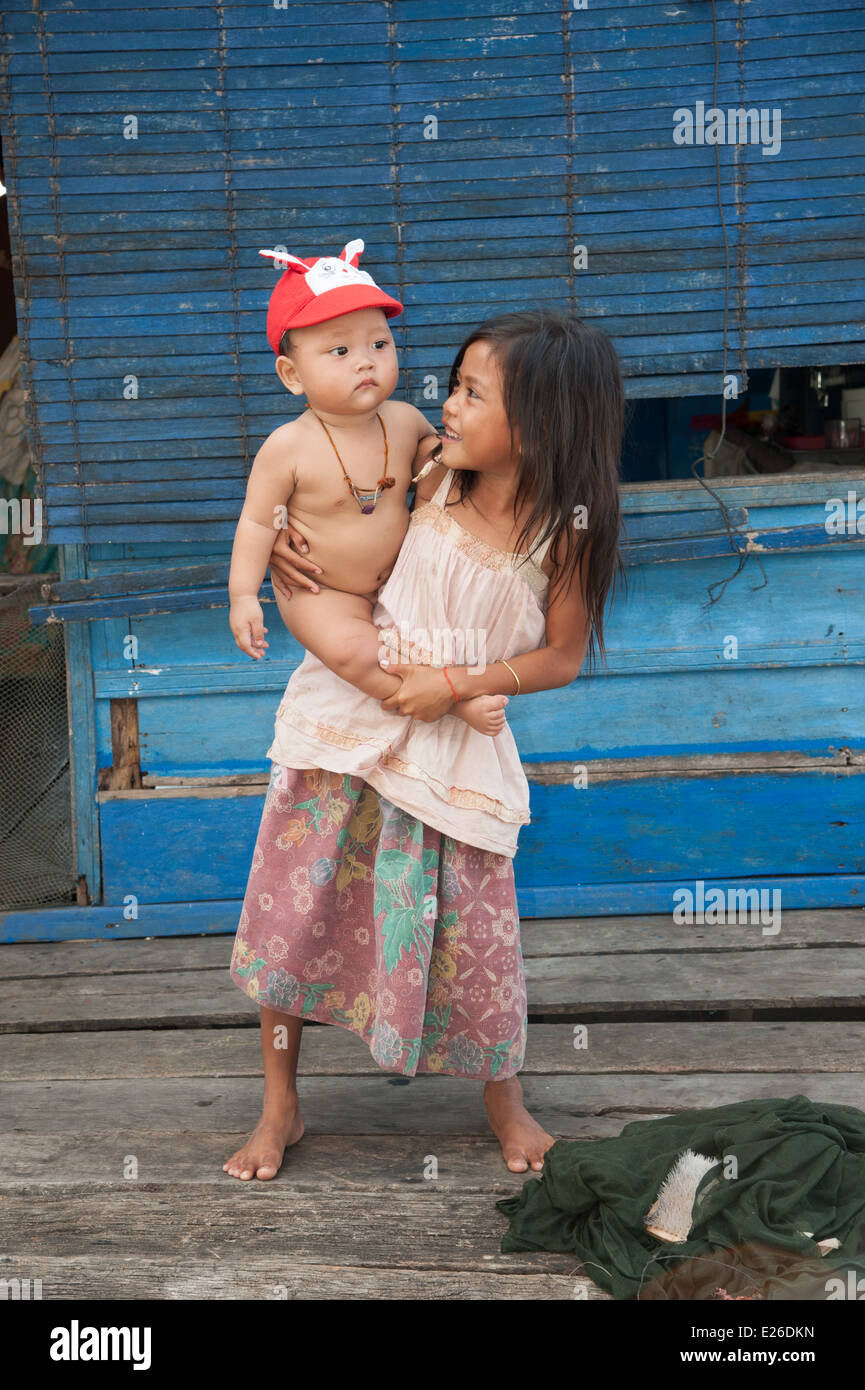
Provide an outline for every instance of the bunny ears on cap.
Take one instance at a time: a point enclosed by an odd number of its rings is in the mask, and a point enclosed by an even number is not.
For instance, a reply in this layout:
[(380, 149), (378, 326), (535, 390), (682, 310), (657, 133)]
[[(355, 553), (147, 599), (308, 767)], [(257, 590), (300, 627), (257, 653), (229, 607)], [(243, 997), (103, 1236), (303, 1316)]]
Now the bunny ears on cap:
[(381, 308), (387, 317), (393, 317), (403, 312), (403, 305), (380, 289), (368, 273), (359, 269), (357, 264), (364, 249), (364, 240), (356, 239), (348, 243), (338, 257), (315, 257), (302, 259), (282, 251), (260, 250), (259, 255), (273, 258), (274, 265), (286, 268), (270, 296), (266, 328), (268, 340), (273, 351), (279, 356), (281, 335), (287, 329), (312, 325), (364, 308)]

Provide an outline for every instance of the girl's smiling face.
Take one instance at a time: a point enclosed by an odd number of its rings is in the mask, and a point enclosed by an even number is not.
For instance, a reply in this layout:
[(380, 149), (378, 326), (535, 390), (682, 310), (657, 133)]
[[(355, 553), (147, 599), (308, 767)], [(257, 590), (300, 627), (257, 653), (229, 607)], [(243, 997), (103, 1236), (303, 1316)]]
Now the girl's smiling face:
[(493, 350), (493, 344), (486, 340), (477, 340), (469, 345), (456, 372), (456, 386), (443, 405), (442, 415), (446, 434), (442, 444), (442, 462), (449, 468), (476, 472), (510, 471), (517, 463), (519, 440), (512, 437), (503, 401), (501, 371)]

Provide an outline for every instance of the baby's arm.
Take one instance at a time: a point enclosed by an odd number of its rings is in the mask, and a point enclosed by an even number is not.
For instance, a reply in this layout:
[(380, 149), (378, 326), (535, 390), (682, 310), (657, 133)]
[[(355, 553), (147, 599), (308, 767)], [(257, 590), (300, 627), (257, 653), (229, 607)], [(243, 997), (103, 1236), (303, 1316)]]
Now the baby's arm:
[(258, 451), (248, 480), (245, 499), (235, 533), (229, 576), (230, 624), (238, 648), (259, 660), (268, 644), (262, 636), (266, 630), (258, 595), (266, 573), (275, 537), (284, 521), (284, 507), (295, 488), (296, 480), (284, 431), (280, 429), (271, 434)]

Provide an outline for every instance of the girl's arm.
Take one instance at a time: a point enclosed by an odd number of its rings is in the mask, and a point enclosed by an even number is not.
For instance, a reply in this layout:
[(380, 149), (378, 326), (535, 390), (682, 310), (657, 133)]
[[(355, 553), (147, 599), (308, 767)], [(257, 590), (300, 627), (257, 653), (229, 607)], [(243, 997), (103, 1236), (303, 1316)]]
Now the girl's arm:
[[(589, 633), (584, 597), (584, 582), (589, 546), (587, 546), (567, 587), (562, 589), (549, 603), (545, 627), (545, 647), (507, 659), (519, 677), (521, 694), (566, 686), (579, 676), (589, 643)], [(458, 667), (456, 675), (448, 668), (460, 699), (469, 698), (474, 694), (515, 694), (515, 681), (507, 667), (500, 662), (489, 665), (481, 676), (471, 667)], [(552, 586), (556, 577), (555, 570), (550, 582)]]
[[(584, 598), (583, 580), (589, 549), (587, 545), (568, 585), (562, 587), (548, 605), (545, 630), (546, 646), (508, 659), (520, 681), (520, 693), (526, 694), (567, 685), (578, 677), (588, 648), (589, 634)], [(390, 664), (387, 672), (402, 677), (402, 685), (383, 704), (383, 708), (392, 709), (418, 719), (434, 721), (453, 708), (456, 699), (441, 671), (430, 667)], [(501, 694), (512, 696), (517, 693), (514, 676), (501, 661), (482, 667), (446, 667), (460, 702), (478, 695)], [(557, 576), (555, 569), (550, 581), (551, 589)]]

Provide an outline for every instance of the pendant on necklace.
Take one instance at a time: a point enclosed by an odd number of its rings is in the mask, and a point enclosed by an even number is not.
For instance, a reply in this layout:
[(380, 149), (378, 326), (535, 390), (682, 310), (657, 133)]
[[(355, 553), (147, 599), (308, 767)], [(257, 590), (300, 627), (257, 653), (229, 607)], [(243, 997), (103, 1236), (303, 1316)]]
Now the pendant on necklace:
[(360, 508), (362, 514), (368, 514), (373, 512), (380, 495), (381, 489), (377, 488), (373, 491), (359, 491), (352, 485), (352, 492)]
[(383, 491), (395, 485), (395, 479), (391, 477), (384, 477), (374, 490), (360, 490), (347, 478), (350, 490), (360, 509), (362, 514), (369, 514), (373, 512)]
[(333, 448), (342, 469), (345, 480), (363, 515), (373, 512), (383, 490), (393, 487), (396, 482), (395, 476), (387, 476), (388, 452), (388, 444), (386, 428), (383, 420), (377, 411), (376, 415), (382, 430), (384, 441), (384, 473), (374, 490), (358, 490), (345, 467), (338, 450), (323, 420), (318, 417)]

